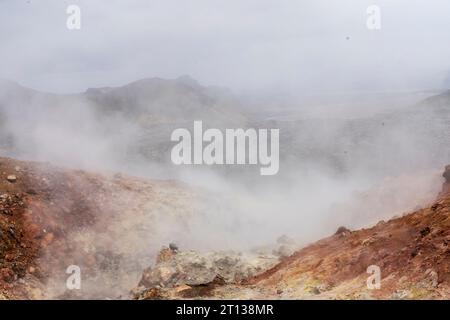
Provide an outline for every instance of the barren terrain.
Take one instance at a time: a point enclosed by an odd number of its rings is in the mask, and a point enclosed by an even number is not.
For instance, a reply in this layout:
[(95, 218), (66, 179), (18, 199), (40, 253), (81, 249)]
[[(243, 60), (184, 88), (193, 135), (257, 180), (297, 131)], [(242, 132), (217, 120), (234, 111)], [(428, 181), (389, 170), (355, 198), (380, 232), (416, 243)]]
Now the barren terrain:
[[(26, 162), (5, 158), (0, 158), (0, 237), (0, 289), (2, 299), (80, 298), (126, 298), (153, 299), (157, 298), (306, 299), (369, 299), (426, 298), (440, 299), (450, 297), (450, 214), (449, 171), (443, 174), (447, 180), (433, 205), (386, 222), (382, 221), (370, 228), (352, 231), (342, 228), (334, 235), (300, 248), (287, 237), (280, 237), (278, 252), (256, 250), (245, 252), (220, 252), (201, 253), (175, 247), (163, 249), (157, 256), (162, 244), (171, 241), (164, 238), (165, 226), (186, 221), (185, 228), (189, 230), (189, 218), (199, 213), (195, 206), (198, 190), (175, 181), (150, 181), (111, 173), (97, 174), (61, 168), (42, 163)], [(66, 268), (73, 264), (81, 266), (84, 279), (83, 290), (67, 290), (65, 286)], [(369, 290), (366, 283), (368, 277), (367, 268), (373, 264), (381, 269), (381, 289)]]

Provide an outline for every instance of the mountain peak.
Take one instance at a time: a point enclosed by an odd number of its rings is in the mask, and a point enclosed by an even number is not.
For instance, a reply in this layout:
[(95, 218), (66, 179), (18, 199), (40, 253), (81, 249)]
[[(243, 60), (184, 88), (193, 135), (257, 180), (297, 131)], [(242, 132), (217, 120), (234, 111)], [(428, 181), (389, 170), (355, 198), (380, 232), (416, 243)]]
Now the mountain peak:
[(176, 79), (177, 82), (194, 87), (196, 87), (200, 86), (199, 82), (190, 76), (188, 75), (182, 75)]

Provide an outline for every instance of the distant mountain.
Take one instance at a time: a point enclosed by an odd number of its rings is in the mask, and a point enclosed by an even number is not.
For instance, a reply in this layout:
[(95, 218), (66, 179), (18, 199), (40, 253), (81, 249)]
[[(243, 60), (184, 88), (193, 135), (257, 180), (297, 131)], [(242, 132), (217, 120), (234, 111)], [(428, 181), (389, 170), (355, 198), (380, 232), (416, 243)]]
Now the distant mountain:
[(450, 109), (450, 90), (447, 91), (443, 93), (429, 98), (424, 101), (423, 104), (438, 107), (446, 107)]
[[(364, 116), (364, 111), (357, 117), (340, 118), (332, 115), (327, 116), (326, 109), (322, 109), (319, 117), (301, 115), (301, 108), (284, 112), (282, 117), (274, 117), (269, 121), (262, 121), (258, 124), (262, 127), (280, 128), (280, 153), (288, 163), (281, 164), (280, 168), (287, 167), (306, 168), (318, 168), (330, 174), (356, 172), (366, 175), (382, 176), (439, 167), (450, 161), (450, 91), (442, 93), (413, 103), (399, 104), (388, 99), (380, 99), (380, 104), (386, 105), (381, 112)], [(359, 99), (351, 102), (363, 110), (366, 106)], [(331, 103), (329, 109), (334, 108)]]
[[(120, 87), (92, 88), (83, 93), (62, 95), (38, 92), (9, 81), (0, 81), (0, 154), (67, 164), (106, 167), (117, 164), (131, 166), (140, 163), (146, 166), (150, 163), (170, 164), (170, 152), (174, 143), (170, 141), (171, 132), (177, 128), (192, 128), (193, 120), (203, 120), (204, 127), (225, 128), (280, 128), (280, 174), (290, 176), (291, 168), (298, 170), (308, 170), (314, 168), (331, 173), (368, 172), (378, 176), (426, 167), (438, 167), (450, 160), (450, 150), (448, 144), (450, 133), (450, 91), (426, 99), (419, 103), (400, 103), (389, 98), (389, 94), (371, 100), (369, 106), (359, 95), (351, 102), (358, 115), (350, 117), (336, 117), (325, 112), (334, 108), (332, 101), (327, 101), (325, 108), (319, 109), (321, 118), (305, 114), (302, 108), (295, 105), (283, 109), (280, 116), (264, 107), (267, 102), (261, 101), (249, 111), (247, 106), (227, 89), (202, 85), (188, 76), (169, 80), (158, 78), (143, 79)], [(364, 108), (370, 109), (377, 103), (383, 106), (378, 113), (369, 112), (365, 116)], [(241, 171), (235, 168), (231, 170), (241, 177)]]
[(210, 120), (216, 122), (234, 122), (238, 123), (245, 121), (245, 117), (239, 114), (239, 102), (229, 91), (223, 88), (202, 86), (195, 80), (186, 75), (173, 80), (167, 80), (159, 78), (144, 79), (119, 87), (91, 88), (84, 93), (65, 95), (61, 95), (38, 92), (10, 81), (0, 81), (0, 105), (3, 111), (14, 106), (15, 112), (30, 111), (42, 108), (46, 111), (55, 108), (62, 108), (77, 105), (84, 104), (96, 111), (98, 115), (105, 116), (121, 114), (129, 118), (140, 120), (144, 125), (147, 121), (151, 123), (161, 123), (187, 121), (198, 119)]
[(242, 122), (245, 118), (238, 113), (238, 102), (227, 90), (214, 87), (203, 87), (195, 80), (187, 76), (183, 76), (174, 80), (166, 80), (158, 78), (143, 79), (121, 87), (111, 88), (88, 89), (82, 97), (93, 105), (100, 114), (108, 115), (118, 113), (137, 120), (144, 125), (149, 125), (155, 123), (180, 122), (186, 121), (201, 120), (213, 122), (238, 123)]
[(140, 157), (154, 161), (165, 162), (169, 161), (171, 143), (170, 136), (173, 129), (181, 127), (191, 128), (194, 120), (203, 120), (205, 126), (221, 128), (230, 127), (244, 127), (248, 120), (239, 111), (239, 103), (229, 90), (223, 88), (202, 86), (195, 80), (187, 76), (183, 76), (176, 79), (169, 80), (158, 78), (143, 79), (120, 87), (92, 88), (83, 93), (62, 95), (39, 92), (10, 81), (0, 81), (0, 150), (26, 155), (34, 159), (37, 154), (38, 160), (52, 160), (65, 162), (72, 159), (75, 164), (79, 152), (83, 153), (83, 159), (89, 153), (89, 161), (96, 160), (100, 163), (106, 160), (102, 158), (125, 160), (134, 157)]

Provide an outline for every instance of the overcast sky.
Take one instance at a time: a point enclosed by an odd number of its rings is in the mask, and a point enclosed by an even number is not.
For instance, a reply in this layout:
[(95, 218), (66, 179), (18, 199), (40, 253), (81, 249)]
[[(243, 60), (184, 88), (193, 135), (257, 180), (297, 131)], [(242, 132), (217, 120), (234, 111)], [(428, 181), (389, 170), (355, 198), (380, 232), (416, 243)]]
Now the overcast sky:
[[(204, 84), (226, 86), (238, 92), (247, 90), (259, 92), (283, 91), (295, 93), (330, 91), (386, 90), (391, 91), (442, 88), (450, 73), (450, 1), (446, 0), (248, 0), (160, 0), (87, 0), (83, 1), (29, 0), (0, 0), (0, 78), (7, 78), (37, 89), (55, 92), (72, 92), (83, 91), (89, 87), (119, 85), (142, 78), (153, 77), (173, 78), (187, 73)], [(66, 26), (66, 9), (71, 3), (81, 7), (81, 30), (69, 31)], [(367, 6), (377, 4), (381, 9), (381, 30), (375, 31), (367, 29)]]

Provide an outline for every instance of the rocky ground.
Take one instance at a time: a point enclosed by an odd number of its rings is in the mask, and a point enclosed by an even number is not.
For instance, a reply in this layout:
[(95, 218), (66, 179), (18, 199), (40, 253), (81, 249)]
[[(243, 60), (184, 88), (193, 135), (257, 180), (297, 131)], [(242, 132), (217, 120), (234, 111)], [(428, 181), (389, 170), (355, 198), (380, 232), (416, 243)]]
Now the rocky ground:
[[(194, 201), (196, 197), (194, 190), (174, 181), (147, 181), (118, 174), (96, 174), (59, 168), (47, 164), (18, 161), (0, 157), (0, 298), (25, 299), (71, 297), (75, 294), (65, 290), (66, 269), (71, 265), (79, 265), (83, 272), (83, 289), (76, 293), (74, 297), (115, 298), (127, 293), (137, 282), (144, 267), (149, 264), (161, 245), (156, 239), (164, 239), (164, 225), (170, 225), (174, 220), (187, 219), (195, 213)], [(154, 228), (158, 224), (163, 228)]]
[[(135, 298), (140, 299), (188, 298), (239, 299), (448, 299), (450, 295), (450, 165), (443, 174), (446, 181), (438, 198), (431, 206), (386, 222), (382, 221), (372, 228), (351, 231), (343, 227), (339, 228), (336, 234), (305, 247), (264, 271), (249, 270), (246, 277), (231, 277), (227, 269), (228, 276), (219, 268), (211, 264), (211, 257), (170, 251), (151, 268), (147, 269), (144, 273), (139, 287), (135, 289)], [(379, 267), (381, 279), (379, 288), (371, 286), (370, 271), (373, 266)], [(241, 259), (227, 256), (228, 267), (242, 275)], [(194, 275), (196, 281), (189, 279), (187, 275)], [(200, 274), (196, 273), (205, 270)]]
[[(445, 168), (443, 190), (432, 205), (365, 229), (353, 231), (342, 227), (332, 236), (301, 248), (292, 240), (283, 235), (273, 247), (242, 252), (227, 251), (203, 252), (190, 251), (173, 243), (161, 250), (161, 244), (167, 232), (163, 226), (174, 224), (189, 227), (187, 220), (199, 213), (195, 206), (198, 190), (173, 181), (149, 181), (117, 174), (97, 174), (55, 167), (48, 164), (19, 161), (0, 157), (0, 298), (7, 299), (97, 298), (174, 299), (389, 299), (445, 299), (450, 297), (450, 167)], [(71, 265), (80, 266), (83, 274), (83, 285), (81, 290), (68, 291), (66, 285), (67, 267)], [(381, 277), (380, 289), (368, 289), (367, 280), (371, 274), (366, 272), (370, 266), (380, 267)]]

